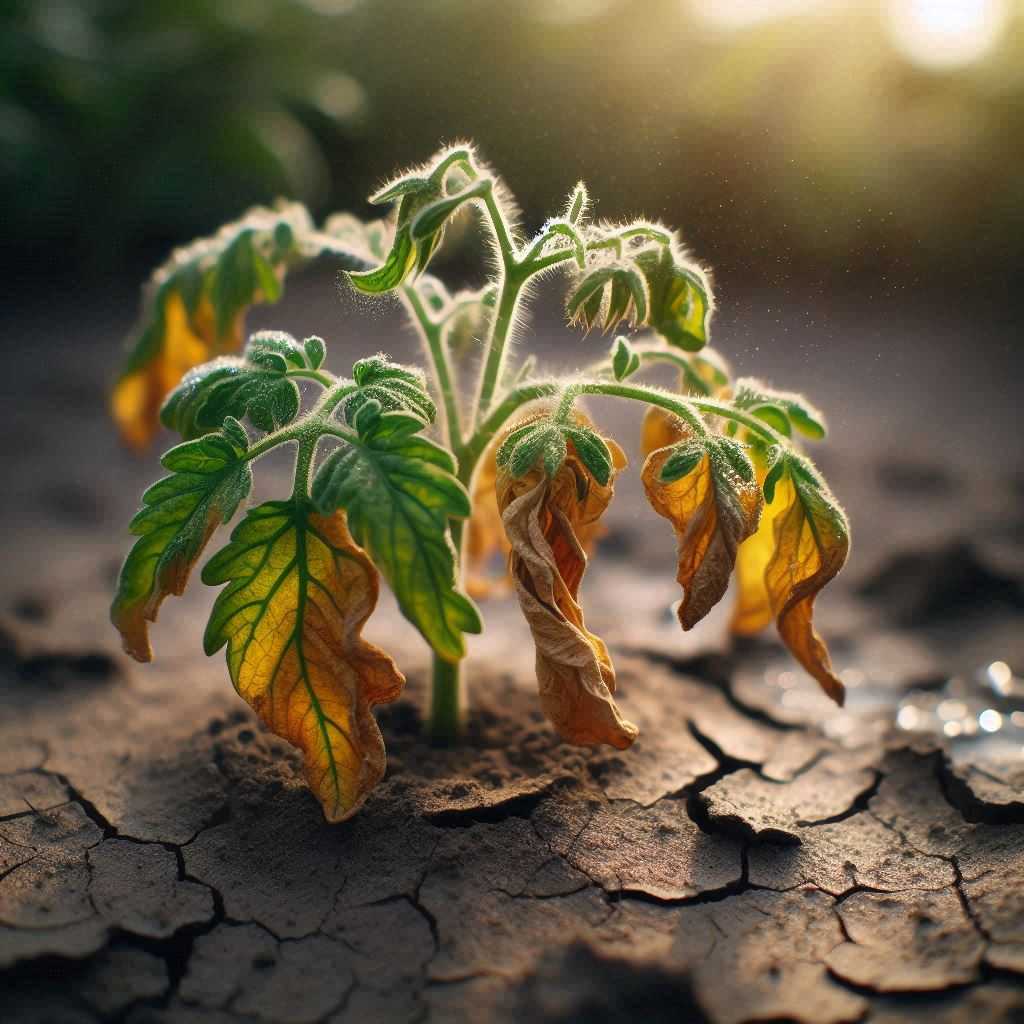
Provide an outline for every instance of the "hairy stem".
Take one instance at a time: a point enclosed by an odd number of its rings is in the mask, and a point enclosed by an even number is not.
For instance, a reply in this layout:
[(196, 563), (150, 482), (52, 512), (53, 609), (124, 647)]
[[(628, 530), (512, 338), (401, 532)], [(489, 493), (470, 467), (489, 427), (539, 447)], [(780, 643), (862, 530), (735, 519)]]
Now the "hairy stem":
[(461, 418), (452, 370), (444, 344), (442, 326), (433, 320), (415, 286), (405, 285), (401, 288), (403, 299), (427, 351), (436, 389), (441, 398), (449, 447), (455, 452), (462, 446)]

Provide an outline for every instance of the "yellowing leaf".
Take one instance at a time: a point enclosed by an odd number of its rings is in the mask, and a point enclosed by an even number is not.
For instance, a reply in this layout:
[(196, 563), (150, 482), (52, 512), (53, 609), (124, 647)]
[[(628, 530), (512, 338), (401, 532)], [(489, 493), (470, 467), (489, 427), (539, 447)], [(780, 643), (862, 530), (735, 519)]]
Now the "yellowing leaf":
[[(644, 488), (654, 510), (672, 523), (678, 542), (678, 580), (685, 593), (677, 612), (683, 629), (691, 629), (726, 593), (739, 545), (756, 530), (762, 504), (761, 491), (756, 482), (753, 468), (740, 447), (727, 439), (710, 437), (698, 438), (688, 431), (680, 444), (655, 451), (646, 460), (642, 473)], [(673, 461), (683, 454), (682, 475), (673, 471)]]
[(771, 507), (778, 505), (779, 509), (774, 518), (774, 550), (765, 570), (765, 585), (780, 636), (793, 655), (837, 704), (842, 705), (846, 688), (833, 672), (825, 643), (814, 629), (812, 620), (814, 600), (819, 592), (842, 568), (849, 552), (849, 533), (845, 516), (823, 482), (805, 460), (787, 452), (785, 469), (777, 481)]
[(183, 298), (178, 292), (169, 291), (161, 301), (155, 324), (148, 331), (154, 342), (152, 357), (122, 376), (115, 386), (111, 401), (112, 413), (125, 441), (137, 449), (146, 448), (158, 428), (160, 410), (165, 397), (189, 370), (211, 358), (217, 351), (236, 351), (242, 343), (242, 316), (238, 315), (223, 338), (218, 338), (212, 305), (208, 299), (201, 300), (194, 314), (189, 316)]
[(517, 479), (505, 470), (499, 473), (496, 488), (503, 524), (511, 548), (510, 567), (520, 604), (536, 644), (536, 667), (541, 704), (547, 716), (566, 740), (580, 745), (606, 743), (622, 750), (630, 745), (639, 733), (635, 725), (623, 719), (614, 701), (615, 672), (603, 641), (586, 630), (577, 595), (587, 560), (579, 535), (593, 532), (613, 493), (612, 483), (602, 486), (593, 479), (570, 441), (564, 463), (552, 479), (539, 466)]
[[(322, 245), (313, 245), (311, 218), (301, 205), (285, 202), (274, 209), (254, 208), (239, 220), (222, 228), (218, 233), (176, 251), (150, 278), (145, 291), (140, 324), (111, 398), (111, 411), (125, 441), (136, 448), (146, 447), (157, 431), (162, 402), (186, 372), (218, 355), (234, 352), (242, 346), (245, 312), (254, 303), (278, 301), (282, 293), (282, 280), (290, 262), (315, 254)], [(348, 264), (364, 265), (353, 257)]]
[(354, 813), (384, 774), (386, 759), (383, 740), (370, 708), (397, 699), (405, 680), (388, 654), (361, 638), (362, 627), (378, 603), (379, 576), (365, 553), (354, 543), (342, 512), (320, 517), (305, 502), (269, 502), (250, 511), (232, 535), (231, 543), (207, 563), (202, 580), (211, 585), (230, 583), (217, 598), (203, 642), (209, 655), (227, 644), (227, 662), (234, 686), (271, 730), (303, 750), (307, 780), (330, 822), (342, 821)]
[(223, 436), (212, 435), (177, 446), (164, 455), (162, 465), (173, 472), (149, 488), (143, 496), (143, 507), (131, 522), (130, 531), (139, 537), (123, 565), (111, 613), (112, 622), (122, 635), (124, 650), (138, 661), (147, 662), (153, 659), (147, 624), (156, 620), (159, 607), (166, 596), (183, 594), (192, 568), (218, 525), (230, 519), (251, 488), (250, 465), (239, 457), (242, 453)]
[(666, 448), (680, 441), (684, 435), (684, 428), (680, 419), (660, 407), (650, 406), (646, 410), (642, 424), (641, 441), (641, 451), (644, 457), (660, 449)]
[[(736, 558), (737, 594), (730, 626), (731, 633), (744, 636), (754, 635), (769, 625), (773, 617), (770, 599), (765, 583), (765, 572), (775, 550), (775, 523), (785, 508), (780, 501), (764, 505), (759, 524), (755, 533), (739, 545)], [(758, 464), (757, 471), (759, 485), (763, 485), (765, 470)]]

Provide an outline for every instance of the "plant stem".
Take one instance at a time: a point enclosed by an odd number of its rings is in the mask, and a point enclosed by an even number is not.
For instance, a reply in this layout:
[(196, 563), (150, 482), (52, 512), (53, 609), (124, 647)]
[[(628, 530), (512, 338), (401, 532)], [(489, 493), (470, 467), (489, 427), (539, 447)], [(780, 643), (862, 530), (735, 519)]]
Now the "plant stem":
[(489, 338), (486, 358), (482, 374), (476, 405), (475, 421), (478, 425), (480, 420), (487, 414), (502, 372), (506, 345), (511, 327), (514, 321), (517, 305), (525, 278), (515, 269), (506, 270), (502, 284)]
[(431, 704), (428, 731), (431, 742), (438, 746), (452, 746), (458, 742), (462, 730), (464, 706), (461, 673), (462, 662), (447, 662), (434, 652), (432, 666)]
[(449, 446), (454, 452), (462, 446), (462, 434), (460, 416), (452, 371), (444, 345), (442, 326), (432, 318), (415, 286), (403, 285), (402, 296), (413, 317), (427, 350), (436, 387), (441, 399), (444, 413)]

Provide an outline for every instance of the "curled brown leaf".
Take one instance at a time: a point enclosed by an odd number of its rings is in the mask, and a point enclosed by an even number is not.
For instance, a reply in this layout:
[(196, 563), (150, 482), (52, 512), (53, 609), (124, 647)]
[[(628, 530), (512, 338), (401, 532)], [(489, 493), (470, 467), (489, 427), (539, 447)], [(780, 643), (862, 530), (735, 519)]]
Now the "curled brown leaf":
[(536, 668), (541, 704), (548, 718), (567, 741), (581, 745), (605, 743), (622, 750), (638, 736), (637, 727), (623, 718), (613, 698), (615, 674), (608, 651), (601, 639), (587, 630), (577, 596), (587, 561), (580, 537), (592, 536), (613, 494), (612, 481), (603, 487), (590, 475), (570, 441), (564, 463), (551, 480), (540, 467), (517, 479), (499, 471), (496, 487), (497, 502), (511, 550), (510, 567), (519, 601), (536, 644)]

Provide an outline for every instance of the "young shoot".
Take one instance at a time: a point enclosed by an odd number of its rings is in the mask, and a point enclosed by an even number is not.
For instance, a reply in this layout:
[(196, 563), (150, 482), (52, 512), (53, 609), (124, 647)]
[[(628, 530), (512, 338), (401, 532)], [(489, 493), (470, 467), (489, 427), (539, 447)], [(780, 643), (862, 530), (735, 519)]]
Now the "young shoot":
[[(390, 656), (360, 635), (377, 602), (381, 575), (433, 653), (430, 735), (438, 743), (457, 741), (465, 703), (465, 636), (483, 629), (474, 597), (495, 589), (481, 571), (500, 550), (535, 644), (540, 701), (553, 726), (570, 742), (628, 748), (638, 733), (614, 703), (615, 671), (605, 644), (585, 627), (578, 587), (625, 456), (579, 408), (586, 395), (613, 396), (644, 407), (642, 484), (655, 514), (668, 520), (678, 540), (679, 621), (689, 630), (724, 596), (734, 571), (738, 580), (733, 632), (751, 634), (772, 622), (794, 657), (838, 704), (844, 692), (811, 619), (815, 597), (846, 562), (850, 536), (845, 515), (800, 445), (825, 436), (824, 419), (803, 397), (731, 376), (727, 363), (707, 345), (714, 304), (708, 275), (690, 259), (675, 231), (643, 220), (620, 224), (592, 221), (583, 182), (534, 238), (524, 237), (505, 186), (469, 145), (458, 145), (385, 185), (371, 199), (385, 214), (369, 224), (341, 213), (317, 227), (303, 207), (290, 203), (252, 211), (211, 237), (174, 253), (147, 285), (140, 328), (112, 398), (112, 411), (127, 442), (142, 449), (163, 424), (183, 439), (161, 458), (168, 475), (147, 490), (130, 529), (138, 537), (123, 567), (111, 614), (128, 653), (142, 662), (152, 658), (148, 629), (166, 595), (180, 595), (213, 534), (248, 501), (255, 460), (282, 445), (295, 453), (292, 493), (248, 509), (200, 575), (219, 591), (204, 638), (208, 655), (225, 648), (231, 681), (268, 727), (302, 750), (309, 784), (331, 822), (352, 816), (385, 772), (385, 751), (371, 708), (399, 697), (405, 678)], [(278, 301), (286, 274), (320, 257), (336, 262), (354, 289), (371, 296), (395, 293), (422, 343), (426, 371), (369, 354), (340, 377), (325, 369), (326, 343), (264, 330), (242, 345), (244, 312), (255, 303)], [(532, 356), (513, 363), (510, 343), (532, 278), (560, 272), (568, 286), (565, 309), (568, 325), (613, 335), (612, 347), (586, 371), (564, 380), (540, 373)], [(495, 271), (479, 291), (452, 293), (428, 270), (449, 223), (467, 208), (480, 214), (497, 258), (481, 260)], [(679, 386), (671, 391), (640, 382), (646, 370), (662, 363), (674, 368)], [(471, 371), (472, 339), (484, 339), (473, 387), (459, 386)], [(316, 395), (304, 402), (300, 381)]]

